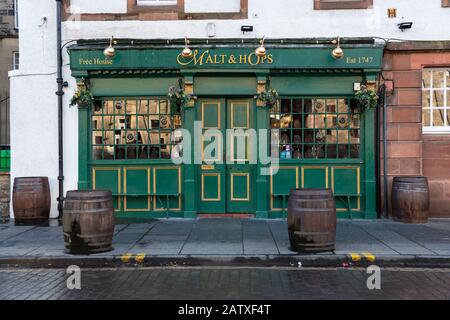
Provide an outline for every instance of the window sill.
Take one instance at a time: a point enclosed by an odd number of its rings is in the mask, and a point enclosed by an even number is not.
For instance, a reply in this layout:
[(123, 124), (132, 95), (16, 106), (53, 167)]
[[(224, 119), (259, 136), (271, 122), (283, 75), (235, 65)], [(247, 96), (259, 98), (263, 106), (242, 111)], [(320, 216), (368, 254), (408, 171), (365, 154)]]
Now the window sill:
[(314, 0), (314, 10), (334, 10), (357, 9), (368, 9), (373, 7), (373, 0), (345, 0), (341, 1), (325, 0)]
[(444, 129), (432, 130), (428, 130), (424, 128), (423, 129), (423, 134), (426, 135), (450, 135), (450, 129), (442, 130)]

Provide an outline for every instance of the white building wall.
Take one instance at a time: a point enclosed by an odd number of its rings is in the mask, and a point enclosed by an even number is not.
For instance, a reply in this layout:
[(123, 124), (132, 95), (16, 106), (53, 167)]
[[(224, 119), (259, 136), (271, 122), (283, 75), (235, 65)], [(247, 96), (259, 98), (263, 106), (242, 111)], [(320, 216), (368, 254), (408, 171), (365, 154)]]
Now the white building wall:
[[(441, 0), (374, 0), (374, 8), (366, 10), (333, 10), (317, 11), (313, 10), (313, 0), (249, 0), (249, 20), (194, 20), (172, 21), (113, 21), (79, 22), (75, 14), (70, 21), (64, 23), (63, 34), (63, 42), (74, 39), (107, 38), (113, 35), (117, 38), (183, 38), (187, 36), (191, 38), (207, 38), (206, 26), (210, 21), (216, 24), (216, 38), (258, 38), (264, 35), (269, 38), (333, 37), (338, 35), (344, 37), (366, 37), (370, 36), (414, 40), (450, 40), (450, 8), (441, 8)], [(58, 146), (56, 80), (56, 6), (54, 0), (40, 0), (37, 6), (35, 0), (19, 0), (21, 70), (11, 72), (11, 135), (12, 157), (11, 179), (21, 176), (49, 176), (52, 195), (52, 217), (57, 217), (58, 175)], [(68, 106), (76, 85), (70, 74), (67, 54), (65, 54), (64, 78), (69, 82), (69, 87), (65, 88), (64, 105), (64, 142), (65, 190), (75, 189), (77, 185), (78, 167), (78, 124), (77, 109)], [(107, 11), (111, 13), (122, 12), (127, 0), (97, 0), (93, 1), (71, 0), (80, 7), (80, 12)], [(402, 21), (410, 21), (414, 23), (413, 28), (404, 32), (398, 31), (397, 24)], [(211, 12), (215, 10), (225, 12), (231, 8), (213, 1), (209, 1)], [(239, 28), (243, 25), (254, 25), (254, 32), (243, 35)], [(387, 8), (397, 8), (397, 18), (391, 19), (387, 18)]]

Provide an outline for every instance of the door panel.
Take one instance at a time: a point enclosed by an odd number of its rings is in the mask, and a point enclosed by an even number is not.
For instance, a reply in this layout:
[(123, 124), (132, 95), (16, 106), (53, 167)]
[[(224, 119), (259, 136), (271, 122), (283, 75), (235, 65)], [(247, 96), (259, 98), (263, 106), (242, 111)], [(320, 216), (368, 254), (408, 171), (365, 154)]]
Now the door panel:
[(254, 212), (254, 202), (253, 187), (255, 175), (255, 165), (250, 164), (251, 154), (251, 137), (245, 130), (253, 128), (253, 100), (248, 99), (201, 99), (199, 101), (197, 119), (201, 121), (203, 137), (201, 142), (202, 150), (202, 164), (198, 166), (199, 196), (199, 211), (205, 213), (245, 213)]
[(223, 132), (225, 132), (225, 99), (199, 99), (200, 107), (198, 110), (197, 119), (201, 121), (202, 125), (202, 133), (204, 136), (201, 141), (202, 149), (202, 164), (198, 166), (197, 180), (200, 184), (199, 189), (199, 211), (206, 213), (222, 213), (226, 212), (226, 192), (225, 188), (226, 178), (226, 169), (223, 163), (223, 154), (222, 150), (224, 145), (223, 136)]
[(250, 164), (251, 154), (252, 135), (245, 131), (254, 127), (253, 114), (253, 100), (227, 100), (227, 129), (233, 129), (228, 138), (229, 143), (227, 150), (228, 155), (227, 172), (227, 212), (234, 213), (245, 213), (254, 212), (254, 197), (253, 192), (255, 176), (254, 172), (256, 164)]

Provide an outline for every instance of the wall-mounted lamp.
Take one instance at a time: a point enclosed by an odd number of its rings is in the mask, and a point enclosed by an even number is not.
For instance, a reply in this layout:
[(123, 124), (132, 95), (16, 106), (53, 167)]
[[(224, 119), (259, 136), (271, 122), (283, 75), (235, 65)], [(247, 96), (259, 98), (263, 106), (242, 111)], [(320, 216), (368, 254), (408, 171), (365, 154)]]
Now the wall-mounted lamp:
[(398, 24), (398, 27), (402, 32), (407, 29), (411, 29), (413, 24), (413, 22), (403, 22)]
[(182, 53), (181, 53), (183, 57), (188, 58), (192, 57), (193, 54), (191, 49), (190, 49), (188, 45), (189, 45), (190, 42), (189, 41), (186, 36), (185, 39), (185, 47), (182, 51)]
[(110, 45), (105, 49), (103, 53), (104, 53), (105, 57), (110, 59), (114, 57), (116, 53), (116, 51), (114, 47), (112, 46), (115, 44), (117, 44), (117, 41), (114, 40), (114, 37), (111, 37), (110, 41)]
[(340, 37), (337, 37), (337, 41), (336, 39), (332, 41), (333, 44), (337, 44), (337, 47), (334, 49), (333, 50), (331, 54), (335, 59), (340, 59), (344, 56), (344, 52), (342, 48), (340, 46)]
[(255, 50), (255, 54), (259, 57), (265, 57), (267, 52), (266, 53), (266, 48), (264, 47), (265, 35), (260, 41), (260, 46)]

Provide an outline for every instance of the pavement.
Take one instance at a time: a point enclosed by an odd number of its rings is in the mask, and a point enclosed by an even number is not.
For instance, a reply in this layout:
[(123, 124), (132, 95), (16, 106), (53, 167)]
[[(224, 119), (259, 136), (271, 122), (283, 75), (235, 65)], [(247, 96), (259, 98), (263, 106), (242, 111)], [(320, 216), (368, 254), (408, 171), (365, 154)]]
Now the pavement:
[[(369, 276), (364, 268), (345, 269), (341, 268), (281, 268), (191, 267), (184, 268), (174, 267), (135, 268), (80, 269), (80, 289), (69, 290), (67, 286), (70, 275), (63, 269), (0, 269), (0, 301), (15, 300), (124, 300), (132, 299), (147, 300), (225, 300), (219, 305), (232, 304), (236, 300), (263, 300), (267, 301), (274, 300), (295, 300), (299, 299), (310, 300), (366, 300), (393, 299), (400, 300), (421, 299), (450, 300), (450, 269), (380, 269), (379, 286), (370, 290), (367, 284)], [(159, 304), (151, 307), (161, 308), (165, 316), (175, 318), (179, 309), (176, 304), (167, 306)], [(271, 306), (270, 315), (277, 315), (284, 310), (274, 310)], [(293, 311), (299, 309), (299, 304), (291, 305)], [(363, 310), (365, 316), (374, 308)], [(353, 307), (348, 309), (352, 316), (355, 312)], [(222, 309), (212, 315), (220, 316)], [(126, 310), (128, 316), (135, 310)], [(114, 312), (120, 312), (120, 308), (115, 308)], [(304, 312), (304, 307), (300, 306), (300, 310)], [(197, 316), (198, 320), (205, 317)], [(180, 306), (186, 306), (184, 301)]]
[(345, 265), (356, 266), (376, 263), (383, 266), (426, 267), (450, 267), (450, 219), (432, 219), (426, 224), (407, 224), (385, 220), (338, 220), (336, 246), (336, 250), (332, 252), (305, 255), (291, 251), (285, 220), (238, 219), (233, 218), (200, 218), (196, 219), (156, 219), (138, 223), (120, 221), (116, 225), (112, 251), (93, 255), (71, 255), (65, 253), (61, 226), (47, 226), (22, 226), (12, 223), (0, 225), (0, 266), (61, 267), (73, 264), (89, 267), (126, 266), (134, 265), (153, 266), (280, 266), (335, 267)]

